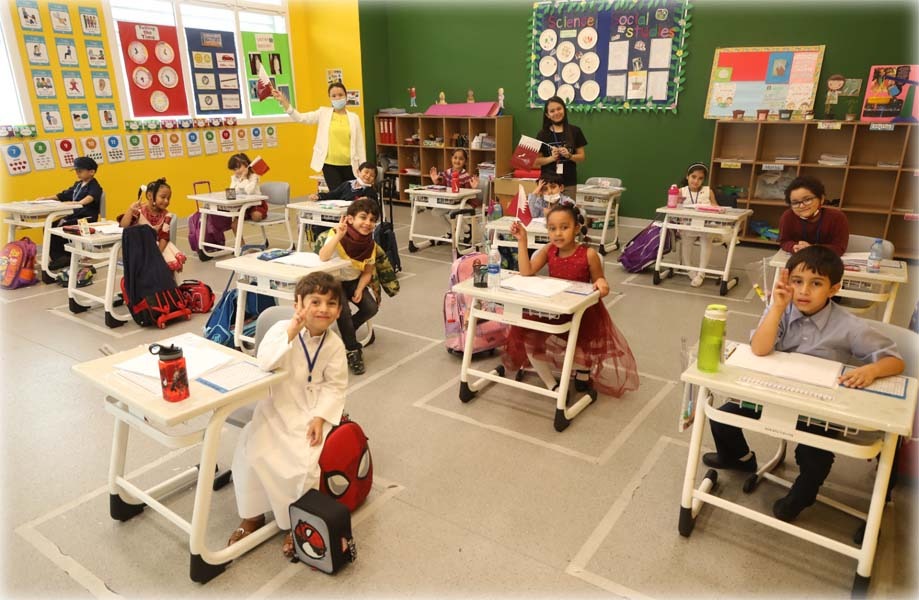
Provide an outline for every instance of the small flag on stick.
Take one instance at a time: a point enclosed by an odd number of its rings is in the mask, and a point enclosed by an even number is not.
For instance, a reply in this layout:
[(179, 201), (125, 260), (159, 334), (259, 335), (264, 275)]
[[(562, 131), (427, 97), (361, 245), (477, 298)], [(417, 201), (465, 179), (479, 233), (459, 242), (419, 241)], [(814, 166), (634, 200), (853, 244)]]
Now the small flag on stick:
[(259, 61), (258, 66), (258, 80), (256, 86), (257, 95), (260, 101), (268, 98), (272, 96), (273, 87), (270, 79), (263, 65)]
[(529, 225), (532, 219), (532, 214), (528, 205), (528, 201), (527, 196), (522, 185), (518, 185), (518, 194), (508, 207), (508, 212), (514, 215), (516, 219), (526, 226)]

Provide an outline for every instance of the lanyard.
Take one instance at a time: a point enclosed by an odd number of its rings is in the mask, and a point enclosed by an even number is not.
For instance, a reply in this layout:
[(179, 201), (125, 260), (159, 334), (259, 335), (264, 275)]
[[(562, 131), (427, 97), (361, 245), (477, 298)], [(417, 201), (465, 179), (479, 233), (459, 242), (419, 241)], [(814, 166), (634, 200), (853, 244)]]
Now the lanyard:
[(690, 204), (694, 205), (698, 204), (698, 200), (701, 193), (701, 187), (700, 189), (696, 194), (695, 199), (693, 196), (691, 191), (687, 186), (687, 193), (689, 194)]
[(304, 342), (302, 334), (298, 334), (299, 339), (308, 363), (308, 383), (311, 383), (312, 379), (312, 372), (318, 359), (318, 355), (324, 343), (326, 333), (324, 333), (314, 355), (311, 357)]

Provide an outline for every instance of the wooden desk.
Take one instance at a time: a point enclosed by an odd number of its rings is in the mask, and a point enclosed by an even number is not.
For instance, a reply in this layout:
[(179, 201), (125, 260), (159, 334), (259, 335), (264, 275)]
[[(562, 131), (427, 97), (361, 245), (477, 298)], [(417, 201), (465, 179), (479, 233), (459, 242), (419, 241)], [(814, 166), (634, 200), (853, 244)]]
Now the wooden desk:
[(708, 234), (712, 236), (721, 236), (729, 249), (723, 270), (706, 268), (703, 273), (718, 275), (720, 279), (720, 295), (724, 295), (738, 283), (737, 277), (731, 277), (730, 273), (734, 250), (744, 223), (753, 212), (749, 209), (736, 209), (728, 208), (722, 213), (701, 211), (693, 208), (669, 208), (665, 206), (657, 209), (657, 212), (665, 214), (661, 229), (659, 246), (653, 276), (653, 282), (656, 286), (665, 278), (671, 277), (676, 269), (692, 274), (700, 270), (679, 263), (668, 263), (663, 261), (663, 253), (667, 232), (669, 230)]
[[(852, 595), (864, 595), (869, 582), (893, 459), (899, 436), (910, 436), (917, 399), (917, 380), (909, 378), (906, 400), (869, 392), (841, 387), (834, 389), (795, 383), (793, 387), (833, 396), (831, 401), (812, 399), (803, 394), (741, 383), (739, 378), (747, 376), (778, 384), (789, 384), (787, 380), (727, 364), (717, 373), (700, 372), (694, 362), (682, 374), (682, 381), (698, 386), (689, 451), (681, 498), (679, 533), (689, 537), (702, 504), (708, 503), (858, 560)], [(709, 469), (698, 488), (693, 487), (697, 473), (706, 418), (785, 440), (794, 441), (856, 458), (867, 459), (880, 455), (868, 512), (864, 514), (835, 502), (834, 506), (865, 520), (866, 526), (861, 546), (851, 546), (724, 499), (709, 492), (717, 481), (717, 471)], [(883, 436), (870, 439), (835, 439), (796, 430), (797, 421), (802, 417), (834, 424), (836, 429), (851, 433), (856, 429), (880, 432)], [(709, 392), (762, 406), (761, 417), (757, 420), (720, 411), (712, 405), (712, 396)]]
[(15, 241), (17, 229), (30, 229), (35, 228), (43, 230), (42, 237), (41, 251), (38, 257), (42, 282), (47, 283), (55, 282), (55, 278), (48, 269), (51, 230), (54, 222), (63, 217), (70, 215), (81, 205), (77, 202), (62, 202), (52, 200), (48, 201), (24, 201), (0, 204), (0, 212), (4, 213), (3, 223), (8, 225), (8, 242)]
[(336, 227), (341, 219), (346, 213), (351, 201), (335, 200), (320, 201), (307, 201), (287, 204), (287, 208), (297, 212), (298, 224), (298, 230), (297, 251), (312, 252), (312, 248), (303, 249), (304, 227), (313, 225), (321, 227), (332, 228)]
[[(222, 428), (228, 416), (237, 409), (261, 399), (269, 386), (281, 381), (288, 375), (280, 371), (231, 391), (222, 393), (195, 380), (190, 381), (190, 398), (176, 403), (166, 402), (159, 392), (155, 393), (121, 376), (114, 365), (148, 352), (148, 345), (143, 345), (120, 353), (75, 365), (73, 371), (105, 393), (105, 408), (115, 419), (109, 475), (110, 515), (114, 520), (125, 521), (141, 513), (145, 506), (150, 506), (189, 536), (190, 576), (193, 581), (205, 583), (222, 572), (230, 561), (249, 551), (278, 532), (278, 528), (272, 521), (234, 545), (213, 550), (206, 546), (207, 529), (213, 489), (227, 483), (229, 478), (215, 482), (216, 462)], [(181, 448), (201, 443), (200, 464), (145, 490), (125, 478), (125, 465), (129, 433), (132, 429), (144, 434), (169, 448)], [(196, 481), (196, 491), (191, 521), (186, 520), (162, 503), (159, 499)], [(236, 360), (255, 362), (253, 358), (191, 334), (184, 334), (182, 338), (231, 356)], [(195, 417), (209, 414), (210, 418), (206, 428), (190, 433), (177, 433), (170, 429)], [(179, 344), (186, 348), (188, 344), (184, 341)]]
[[(595, 291), (588, 295), (563, 292), (550, 297), (543, 297), (501, 288), (493, 289), (475, 287), (471, 278), (452, 287), (454, 292), (469, 295), (473, 300), (469, 313), (460, 379), (459, 397), (462, 402), (468, 402), (489, 382), (504, 384), (555, 399), (556, 405), (554, 424), (556, 431), (563, 431), (580, 412), (596, 399), (596, 393), (592, 390), (570, 406), (566, 406), (580, 322), (586, 309), (599, 301), (599, 292)], [(505, 378), (503, 364), (489, 372), (471, 369), (471, 362), (476, 324), (480, 319), (497, 321), (553, 334), (568, 333), (566, 351), (557, 391)], [(560, 324), (553, 324), (523, 318), (524, 311), (573, 316), (571, 320)], [(480, 377), (474, 381), (469, 381), (469, 375)], [(502, 271), (502, 275), (510, 275), (511, 271)]]
[[(599, 239), (596, 243), (598, 252), (602, 255), (619, 248), (619, 221), (618, 216), (621, 194), (627, 188), (621, 187), (606, 187), (595, 185), (578, 184), (576, 187), (575, 202), (591, 219), (602, 219), (603, 225)], [(609, 226), (611, 219), (613, 223), (613, 231), (612, 240), (608, 239)]]
[[(408, 247), (409, 251), (413, 253), (422, 248), (430, 246), (439, 241), (443, 242), (452, 240), (455, 247), (462, 246), (461, 242), (464, 220), (462, 215), (456, 217), (451, 225), (450, 230), (446, 235), (436, 236), (415, 233), (416, 216), (419, 210), (430, 209), (434, 212), (442, 212), (449, 221), (449, 211), (471, 208), (467, 206), (469, 201), (481, 194), (481, 189), (475, 188), (461, 188), (458, 193), (453, 193), (449, 188), (443, 190), (426, 188), (414, 188), (407, 190), (411, 200), (411, 218)], [(471, 243), (467, 245), (463, 253), (473, 252), (477, 244), (476, 240), (481, 239), (476, 234), (476, 226), (479, 221), (484, 221), (484, 208), (482, 214), (473, 216), (472, 223), (472, 236)], [(427, 240), (416, 245), (414, 239)]]
[[(239, 256), (241, 251), (246, 210), (251, 207), (259, 205), (262, 201), (270, 199), (265, 195), (244, 195), (240, 194), (233, 200), (227, 200), (225, 191), (189, 195), (188, 198), (198, 203), (198, 210), (201, 215), (199, 234), (199, 253), (207, 257), (213, 257), (231, 253), (235, 256)], [(214, 244), (205, 241), (206, 223), (208, 215), (222, 216), (237, 219), (237, 224), (233, 247)]]
[[(890, 323), (899, 285), (908, 281), (908, 264), (903, 261), (893, 261), (897, 266), (882, 266), (879, 273), (870, 273), (864, 267), (857, 271), (844, 270), (842, 280), (842, 286), (835, 296), (869, 301), (878, 303), (883, 302), (885, 306), (882, 322)], [(780, 249), (769, 261), (769, 266), (775, 269), (774, 274), (773, 289), (791, 254)], [(873, 286), (880, 287), (878, 291), (872, 290)]]
[[(120, 327), (132, 318), (129, 313), (119, 315), (114, 312), (116, 289), (115, 279), (119, 268), (118, 260), (122, 243), (122, 230), (115, 221), (90, 224), (98, 232), (84, 236), (79, 233), (66, 232), (63, 228), (52, 228), (50, 232), (67, 240), (66, 248), (70, 254), (68, 288), (69, 310), (74, 313), (82, 313), (91, 307), (80, 304), (77, 300), (80, 299), (103, 305), (105, 312), (105, 324), (111, 328)], [(97, 269), (106, 269), (106, 279), (103, 297), (96, 295), (87, 290), (77, 288), (77, 277), (80, 267), (88, 263)], [(118, 229), (110, 233), (98, 231), (99, 227), (110, 227)]]

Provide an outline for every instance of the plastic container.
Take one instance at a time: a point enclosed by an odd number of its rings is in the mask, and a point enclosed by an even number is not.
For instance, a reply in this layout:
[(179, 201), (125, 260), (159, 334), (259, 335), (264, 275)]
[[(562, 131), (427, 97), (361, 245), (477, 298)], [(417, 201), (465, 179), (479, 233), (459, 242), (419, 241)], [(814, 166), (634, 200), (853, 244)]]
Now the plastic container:
[(451, 175), (451, 189), (452, 193), (458, 193), (460, 188), (459, 187), (459, 173), (454, 170)]
[(676, 184), (674, 184), (669, 187), (667, 198), (667, 208), (676, 208), (679, 204), (681, 200), (680, 190)]
[(488, 276), (487, 278), (488, 288), (492, 289), (496, 289), (500, 287), (501, 258), (497, 244), (492, 243), (488, 253)]
[(866, 268), (868, 273), (879, 273), (881, 269), (881, 264), (883, 257), (883, 241), (880, 239), (876, 239), (872, 245), (868, 256)]
[(189, 384), (187, 375), (186, 362), (181, 348), (173, 345), (167, 346), (162, 346), (158, 344), (152, 344), (149, 349), (150, 353), (158, 356), (158, 364), (163, 398), (170, 402), (177, 402), (189, 398)]
[(697, 362), (698, 370), (706, 372), (716, 372), (720, 370), (722, 364), (727, 314), (727, 309), (726, 305), (710, 304), (706, 309), (702, 323), (700, 335)]

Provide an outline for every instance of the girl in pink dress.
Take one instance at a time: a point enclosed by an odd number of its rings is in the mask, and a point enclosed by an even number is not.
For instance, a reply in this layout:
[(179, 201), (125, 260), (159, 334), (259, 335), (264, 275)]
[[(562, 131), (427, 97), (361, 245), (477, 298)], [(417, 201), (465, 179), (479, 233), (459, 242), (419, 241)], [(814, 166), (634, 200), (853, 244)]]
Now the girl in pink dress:
[[(574, 361), (576, 391), (584, 392), (591, 388), (609, 396), (620, 397), (626, 392), (637, 389), (639, 384), (636, 362), (627, 341), (613, 323), (602, 299), (609, 294), (609, 286), (604, 276), (602, 262), (597, 252), (576, 240), (577, 234), (581, 229), (580, 216), (575, 208), (569, 205), (557, 204), (547, 214), (547, 226), (550, 243), (528, 258), (526, 229), (519, 222), (512, 225), (511, 232), (519, 243), (519, 273), (525, 276), (534, 275), (548, 263), (550, 277), (592, 283), (599, 292), (601, 300), (585, 310), (579, 329)], [(557, 335), (515, 326), (511, 328), (503, 360), (506, 369), (513, 372), (530, 364), (547, 386), (554, 389), (557, 383), (551, 369), (562, 369), (567, 342), (567, 334)], [(571, 319), (569, 315), (549, 322), (556, 323)]]

